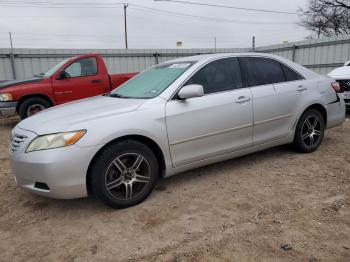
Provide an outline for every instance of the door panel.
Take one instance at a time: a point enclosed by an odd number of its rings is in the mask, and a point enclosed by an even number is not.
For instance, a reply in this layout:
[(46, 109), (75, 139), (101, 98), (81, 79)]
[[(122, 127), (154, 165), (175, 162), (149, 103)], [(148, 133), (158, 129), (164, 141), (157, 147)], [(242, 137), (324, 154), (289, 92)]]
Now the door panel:
[(69, 78), (59, 79), (55, 77), (52, 78), (52, 84), (54, 92), (55, 99), (57, 104), (59, 104), (71, 101), (94, 96), (105, 93), (109, 91), (109, 79), (108, 75), (99, 75), (97, 69), (98, 69), (97, 65), (96, 58), (90, 57), (92, 58), (86, 58), (80, 59), (76, 61), (71, 64), (64, 70)]
[(296, 91), (295, 82), (294, 85), (290, 83), (286, 83), (261, 86), (251, 88), (254, 102), (253, 109), (254, 107), (254, 144), (259, 144), (264, 143), (285, 137), (291, 132), (294, 122), (294, 113), (297, 107), (298, 99), (300, 94)]
[(53, 79), (52, 82), (55, 98), (58, 104), (80, 99), (94, 96), (102, 94), (108, 92), (108, 87), (109, 85), (108, 78), (101, 76), (85, 76), (83, 77), (79, 77), (64, 79)]
[(249, 88), (244, 88), (235, 90), (207, 95), (182, 101), (176, 100), (169, 101), (166, 106), (166, 118), (170, 149), (174, 167), (216, 156), (251, 146), (253, 141), (252, 134), (252, 96)]
[(279, 61), (273, 59), (261, 57), (243, 57), (240, 61), (246, 80), (251, 88), (253, 99), (254, 125), (253, 132), (253, 140), (255, 145), (264, 143), (279, 139), (288, 136), (293, 129), (293, 125), (295, 122), (295, 113), (301, 100), (302, 90), (296, 90), (299, 88), (303, 89), (300, 85), (302, 77), (296, 73), (290, 68), (281, 64)]

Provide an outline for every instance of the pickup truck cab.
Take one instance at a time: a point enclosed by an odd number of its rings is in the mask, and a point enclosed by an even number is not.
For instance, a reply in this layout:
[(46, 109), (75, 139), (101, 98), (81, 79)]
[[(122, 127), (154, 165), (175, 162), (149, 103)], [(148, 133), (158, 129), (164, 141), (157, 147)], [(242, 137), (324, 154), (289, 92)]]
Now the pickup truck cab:
[(340, 90), (340, 94), (341, 92), (347, 107), (350, 107), (350, 61), (347, 62), (345, 62), (344, 66), (335, 69), (328, 74), (328, 76), (336, 80), (339, 84)]
[(0, 116), (10, 116), (18, 113), (22, 119), (26, 118), (40, 111), (50, 107), (81, 99), (108, 93), (126, 81), (133, 77), (136, 73), (119, 74), (109, 75), (102, 57), (98, 54), (88, 54), (74, 57), (64, 60), (50, 69), (46, 73), (36, 74), (32, 79), (8, 81), (0, 82)]

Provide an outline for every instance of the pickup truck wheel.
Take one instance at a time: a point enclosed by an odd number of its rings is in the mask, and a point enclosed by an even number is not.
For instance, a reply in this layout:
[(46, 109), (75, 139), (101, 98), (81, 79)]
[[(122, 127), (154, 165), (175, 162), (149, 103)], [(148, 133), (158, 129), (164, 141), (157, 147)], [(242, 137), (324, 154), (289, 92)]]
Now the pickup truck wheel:
[(91, 188), (93, 195), (110, 207), (117, 208), (127, 208), (138, 204), (145, 200), (152, 191), (158, 179), (159, 173), (159, 167), (157, 159), (152, 150), (145, 145), (137, 141), (131, 140), (124, 140), (111, 145), (102, 151), (95, 160), (91, 169), (90, 180)]
[(294, 148), (298, 151), (304, 153), (310, 153), (314, 151), (319, 147), (322, 142), (324, 136), (325, 128), (325, 122), (323, 117), (321, 113), (315, 109), (311, 109), (303, 113), (297, 124), (293, 144)]
[(22, 120), (37, 113), (45, 109), (50, 107), (51, 105), (48, 101), (43, 98), (39, 97), (33, 97), (25, 100), (20, 106), (18, 112)]

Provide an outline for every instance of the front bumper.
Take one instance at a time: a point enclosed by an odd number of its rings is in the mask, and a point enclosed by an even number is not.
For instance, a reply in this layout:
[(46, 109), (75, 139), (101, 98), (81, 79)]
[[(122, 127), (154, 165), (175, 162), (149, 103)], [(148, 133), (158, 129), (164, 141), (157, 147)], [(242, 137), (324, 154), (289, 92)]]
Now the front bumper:
[(0, 117), (5, 117), (12, 116), (16, 114), (16, 107), (18, 103), (17, 101), (11, 102), (0, 102)]
[[(86, 177), (89, 165), (93, 157), (98, 150), (97, 146), (91, 147), (80, 147), (75, 145), (61, 148), (25, 153), (27, 146), (37, 135), (34, 133), (16, 127), (13, 133), (27, 137), (20, 147), (14, 149), (10, 148), (10, 154), (12, 169), (17, 181), (17, 185), (26, 190), (43, 196), (60, 199), (69, 199), (87, 197)], [(44, 183), (48, 188), (41, 187)]]
[(350, 107), (350, 92), (346, 92), (349, 94), (344, 95), (346, 94), (342, 93), (340, 95), (341, 97), (344, 101), (346, 106), (349, 107)]

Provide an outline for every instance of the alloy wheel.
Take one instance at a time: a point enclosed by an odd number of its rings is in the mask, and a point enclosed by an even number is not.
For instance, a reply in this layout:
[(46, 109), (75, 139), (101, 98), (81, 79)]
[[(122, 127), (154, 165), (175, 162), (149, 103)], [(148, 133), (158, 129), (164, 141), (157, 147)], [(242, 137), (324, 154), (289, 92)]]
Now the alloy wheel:
[(112, 161), (107, 170), (105, 176), (105, 186), (108, 192), (111, 196), (120, 200), (129, 200), (134, 198), (141, 194), (151, 179), (151, 169), (147, 159), (140, 154), (136, 153), (127, 153), (117, 157)]
[(302, 129), (302, 139), (305, 144), (305, 145), (310, 147), (316, 145), (319, 141), (321, 134), (321, 126), (320, 119), (315, 115), (310, 115), (310, 116), (306, 118), (303, 124)]

